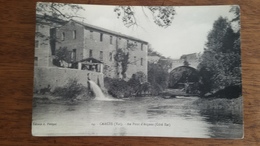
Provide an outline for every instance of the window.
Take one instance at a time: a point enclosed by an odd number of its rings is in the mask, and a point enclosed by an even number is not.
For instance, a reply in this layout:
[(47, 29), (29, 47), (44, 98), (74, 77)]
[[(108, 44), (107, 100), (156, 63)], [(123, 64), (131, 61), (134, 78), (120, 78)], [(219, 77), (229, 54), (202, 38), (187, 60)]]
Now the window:
[(74, 61), (72, 62), (76, 61), (76, 49), (72, 49), (74, 50), (71, 52), (71, 61)]
[(113, 38), (114, 37), (110, 36), (110, 44), (113, 44)]
[(100, 33), (100, 40), (102, 43), (103, 39), (103, 35), (104, 34)]
[(38, 66), (38, 57), (34, 57), (34, 66)]
[(134, 56), (134, 65), (136, 65), (136, 56)]
[(112, 61), (113, 59), (113, 55), (111, 51), (109, 54), (109, 60)]
[(93, 39), (93, 32), (94, 31), (90, 30), (90, 39)]
[(76, 39), (76, 30), (74, 30), (73, 33), (73, 39)]
[(65, 33), (63, 31), (61, 34), (61, 40), (64, 41), (65, 39)]
[(100, 59), (102, 62), (103, 58), (103, 51), (100, 51)]
[(141, 60), (140, 65), (143, 66), (143, 58), (141, 58)]
[(129, 44), (129, 40), (127, 40), (127, 44)]
[(143, 44), (141, 42), (141, 51), (143, 51)]
[(39, 46), (39, 41), (37, 39), (35, 42), (35, 47), (38, 48)]
[(91, 58), (93, 54), (91, 53), (94, 51), (90, 50), (89, 51), (89, 57)]
[(134, 42), (134, 46), (136, 46), (137, 48), (138, 45), (136, 41)]

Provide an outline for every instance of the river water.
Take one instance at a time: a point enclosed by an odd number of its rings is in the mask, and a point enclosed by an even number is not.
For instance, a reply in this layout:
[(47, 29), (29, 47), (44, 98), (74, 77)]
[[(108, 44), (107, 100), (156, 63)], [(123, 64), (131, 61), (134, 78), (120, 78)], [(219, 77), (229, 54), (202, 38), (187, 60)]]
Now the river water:
[(192, 103), (199, 98), (193, 97), (180, 97), (173, 99), (163, 99), (159, 97), (143, 97), (141, 98), (105, 101), (97, 100), (83, 101), (77, 104), (37, 104), (33, 109), (32, 134), (38, 136), (119, 136), (135, 136), (178, 137), (210, 138), (241, 138), (243, 132), (243, 128), (242, 124), (233, 123), (231, 119), (217, 122), (213, 122), (209, 115), (203, 114), (197, 109), (192, 106)]

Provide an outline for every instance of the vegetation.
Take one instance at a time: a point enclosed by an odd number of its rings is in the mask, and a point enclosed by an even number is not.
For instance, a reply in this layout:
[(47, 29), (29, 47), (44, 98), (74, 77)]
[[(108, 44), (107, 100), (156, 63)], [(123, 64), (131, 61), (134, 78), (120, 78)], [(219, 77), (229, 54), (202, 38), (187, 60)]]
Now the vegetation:
[(199, 92), (198, 86), (199, 76), (200, 76), (197, 70), (194, 68), (187, 66), (181, 66), (174, 69), (170, 72), (169, 81), (169, 88), (177, 88), (182, 89), (184, 88), (186, 93), (190, 93), (194, 94)]
[(166, 57), (165, 57), (161, 54), (153, 49), (151, 46), (151, 44), (148, 48), (148, 56), (157, 56), (163, 59), (166, 59)]
[[(172, 22), (176, 13), (174, 7), (172, 6), (162, 6), (158, 7), (154, 6), (145, 6), (141, 7), (143, 14), (147, 17), (145, 18), (149, 18), (149, 17), (145, 11), (145, 8), (150, 13), (154, 23), (160, 27), (162, 27), (166, 28), (171, 25)], [(114, 11), (117, 15), (118, 19), (121, 19), (125, 26), (128, 27), (134, 26), (138, 25), (135, 12), (136, 7), (135, 9), (133, 6), (119, 6), (115, 7)]]
[(201, 98), (197, 100), (194, 102), (193, 103), (194, 107), (199, 109), (200, 113), (206, 117), (208, 117), (207, 121), (208, 120), (215, 123), (218, 122), (227, 122), (227, 120), (228, 120), (234, 123), (241, 124), (243, 121), (243, 101), (241, 95), (239, 98), (231, 99), (224, 99), (214, 98), (210, 98), (204, 99), (206, 98)]
[(122, 79), (116, 78), (111, 78), (105, 77), (104, 80), (104, 85), (107, 90), (108, 94), (109, 94), (114, 97), (116, 98), (120, 98), (129, 97), (130, 95), (130, 91), (126, 81)]
[(206, 47), (201, 57), (201, 61), (198, 67), (199, 72), (201, 77), (200, 84), (201, 93), (204, 97), (207, 94), (212, 94), (224, 89), (230, 86), (237, 86), (241, 87), (241, 73), (240, 50), (240, 35), (239, 30), (235, 31), (232, 27), (231, 23), (227, 18), (219, 17), (215, 22), (212, 29), (209, 33), (207, 39)]
[(77, 4), (62, 3), (46, 2), (39, 2), (38, 4), (37, 2), (36, 13), (38, 14), (51, 16), (54, 19), (52, 20), (56, 19), (69, 20), (80, 16), (77, 16), (77, 12), (84, 9), (83, 7)]
[(187, 60), (186, 58), (183, 63), (184, 66), (189, 66), (190, 64)]
[(114, 56), (114, 60), (115, 60), (117, 64), (116, 65), (118, 71), (120, 65), (121, 67), (121, 75), (124, 77), (122, 78), (126, 78), (126, 74), (125, 74), (128, 68), (128, 64), (130, 64), (133, 62), (129, 62), (129, 51), (131, 50), (135, 50), (136, 48), (136, 44), (132, 42), (127, 42), (124, 48), (118, 48), (117, 47), (116, 52)]
[(165, 59), (161, 58), (157, 63), (149, 63), (148, 66), (148, 82), (150, 83), (152, 95), (156, 95), (158, 94), (167, 88), (168, 88), (168, 83), (169, 75), (168, 70), (172, 68), (172, 63), (170, 59)]
[(80, 96), (84, 97), (86, 99), (92, 98), (93, 96), (92, 92), (86, 87), (79, 83), (78, 82), (77, 80), (73, 79), (69, 79), (68, 83), (63, 87), (56, 87), (52, 93), (52, 95), (62, 97), (62, 99), (74, 100), (80, 98)]
[(58, 49), (55, 52), (55, 58), (53, 60), (53, 64), (60, 67), (69, 67), (72, 62), (70, 55), (71, 57), (71, 51), (68, 51), (67, 47), (63, 47)]
[(146, 83), (146, 77), (144, 73), (142, 72), (138, 72), (135, 74), (133, 74), (132, 78), (131, 78), (127, 81), (126, 81), (122, 79), (114, 78), (114, 79), (106, 77), (104, 80), (105, 87), (110, 95), (117, 98), (124, 98), (134, 96), (142, 96), (142, 95), (150, 92), (150, 85), (147, 81)]

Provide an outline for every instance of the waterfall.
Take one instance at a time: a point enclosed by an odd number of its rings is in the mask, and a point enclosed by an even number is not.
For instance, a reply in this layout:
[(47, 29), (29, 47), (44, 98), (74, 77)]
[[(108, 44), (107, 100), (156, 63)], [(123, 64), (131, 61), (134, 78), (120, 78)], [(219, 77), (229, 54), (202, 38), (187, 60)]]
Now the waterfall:
[(91, 90), (94, 92), (95, 96), (95, 100), (101, 100), (106, 101), (104, 100), (109, 101), (124, 101), (121, 99), (115, 99), (111, 98), (113, 97), (105, 96), (99, 86), (94, 82), (90, 80), (87, 82), (89, 82)]
[(98, 100), (106, 100), (110, 99), (106, 97), (103, 93), (99, 86), (94, 82), (89, 80), (88, 82), (90, 83), (90, 87), (94, 93), (95, 95), (95, 99)]

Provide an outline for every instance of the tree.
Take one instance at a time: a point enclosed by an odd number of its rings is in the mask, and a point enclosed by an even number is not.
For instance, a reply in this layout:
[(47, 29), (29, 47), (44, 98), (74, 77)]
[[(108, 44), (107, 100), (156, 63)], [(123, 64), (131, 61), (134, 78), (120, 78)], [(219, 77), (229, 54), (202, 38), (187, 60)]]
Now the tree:
[[(78, 12), (83, 10), (84, 12), (84, 7), (78, 4), (64, 3), (44, 2), (38, 2), (37, 5), (36, 9), (36, 13), (39, 14), (43, 15), (50, 16), (54, 19), (53, 20), (57, 19), (61, 19), (66, 21), (72, 19), (76, 18), (85, 19), (84, 17), (81, 17), (77, 15)], [(155, 24), (156, 24), (161, 27), (165, 27), (165, 28), (171, 25), (174, 18), (175, 13), (176, 14), (175, 10), (173, 6), (144, 6), (140, 8), (142, 8), (143, 14), (147, 17), (148, 17), (145, 11), (145, 9), (149, 11)], [(135, 10), (134, 6), (117, 6), (114, 8), (114, 12), (118, 15), (116, 16), (121, 19), (125, 26), (129, 27), (134, 25), (138, 25), (136, 18)]]
[(152, 94), (157, 94), (166, 89), (168, 86), (169, 72), (168, 72), (172, 67), (172, 61), (168, 58), (166, 59), (161, 59), (156, 63), (149, 63), (148, 66), (148, 82), (150, 83)]
[(121, 67), (121, 75), (124, 77), (122, 78), (126, 78), (126, 74), (125, 74), (128, 68), (128, 64), (130, 64), (133, 62), (129, 62), (129, 51), (132, 50), (136, 49), (136, 44), (132, 42), (127, 42), (124, 48), (118, 48), (117, 47), (116, 52), (114, 56), (114, 60), (116, 61), (116, 68), (118, 69), (120, 65)]
[(58, 62), (60, 63), (55, 65), (58, 65), (56, 66), (69, 67), (69, 63), (71, 63), (71, 52), (69, 51), (68, 50), (66, 47), (62, 47), (62, 48), (57, 49), (55, 53), (55, 60)]
[(62, 3), (46, 2), (39, 2), (37, 3), (36, 12), (37, 14), (44, 15), (47, 17), (48, 16), (52, 16), (49, 18), (52, 18), (55, 22), (55, 19), (69, 20), (75, 18), (82, 18), (83, 20), (83, 17), (80, 17), (77, 15), (78, 11), (83, 10), (85, 9), (81, 6), (77, 4)]
[(130, 87), (133, 94), (134, 92), (136, 96), (140, 96), (142, 92), (145, 92), (149, 90), (149, 84), (147, 82), (146, 76), (143, 72), (139, 71), (141, 72), (138, 72), (132, 75), (132, 76), (128, 82), (127, 82), (129, 87)]
[(185, 57), (184, 60), (183, 65), (185, 66), (189, 66), (191, 64), (187, 61), (187, 57)]
[(231, 25), (231, 22), (226, 19), (228, 18), (219, 17), (213, 25), (213, 29), (209, 33), (207, 38), (206, 49), (201, 57), (201, 61), (198, 67), (201, 77), (201, 89), (203, 89), (202, 93), (214, 92), (225, 88), (229, 86), (236, 85), (241, 85), (240, 58), (240, 49), (236, 43), (236, 42), (240, 36), (239, 32), (234, 32)]
[[(149, 17), (145, 12), (144, 8), (145, 9), (146, 9), (151, 13), (154, 23), (159, 26), (162, 27), (166, 28), (171, 25), (174, 18), (174, 16), (176, 13), (174, 7), (170, 6), (145, 6), (141, 7), (144, 14), (147, 18)], [(136, 25), (138, 25), (135, 12), (136, 7), (135, 9), (133, 6), (119, 6), (115, 7), (114, 11), (117, 15), (118, 18), (122, 20), (122, 21), (126, 27), (130, 27)]]
[(233, 13), (234, 14), (234, 18), (230, 21), (233, 22), (238, 22), (239, 26), (240, 24), (240, 7), (237, 5), (233, 5), (235, 6), (231, 6), (231, 8), (229, 12)]
[[(58, 3), (50, 2), (38, 2), (36, 8), (36, 12), (37, 16), (36, 19), (36, 23), (37, 27), (45, 28), (45, 30), (40, 31), (36, 31), (36, 37), (41, 39), (42, 44), (46, 44), (50, 43), (51, 46), (56, 46), (54, 45), (57, 41), (58, 42), (55, 36), (51, 33), (50, 32), (50, 28), (52, 33), (53, 28), (55, 28), (65, 24), (68, 20), (75, 18), (79, 18), (84, 19), (83, 17), (79, 17), (77, 14), (78, 11), (81, 11), (85, 9), (82, 6), (75, 4)], [(55, 48), (52, 48), (52, 52), (54, 55), (55, 49)]]

